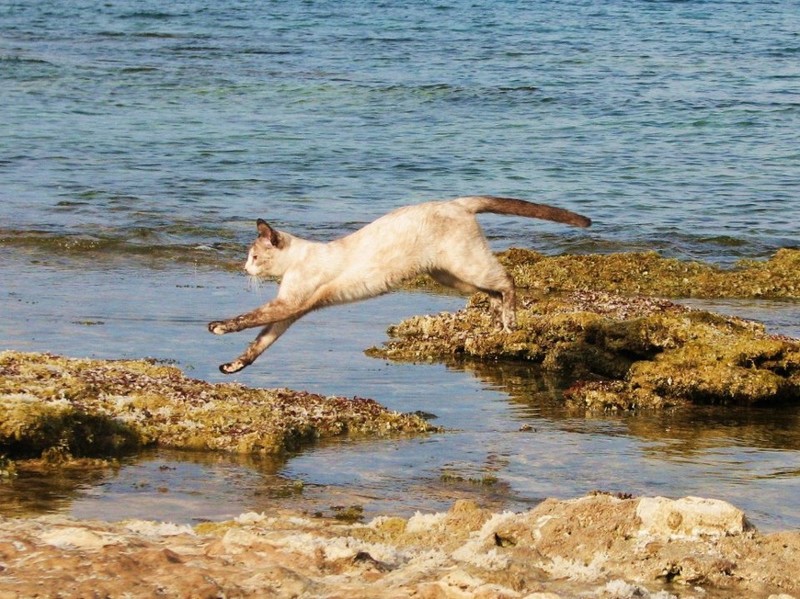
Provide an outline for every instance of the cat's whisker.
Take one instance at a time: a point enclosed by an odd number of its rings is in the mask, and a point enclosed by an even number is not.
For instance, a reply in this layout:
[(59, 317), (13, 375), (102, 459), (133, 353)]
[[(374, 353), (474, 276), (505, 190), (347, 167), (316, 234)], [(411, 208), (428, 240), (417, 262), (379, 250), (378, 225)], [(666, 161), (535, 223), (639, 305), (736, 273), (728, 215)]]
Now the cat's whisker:
[(262, 290), (263, 288), (263, 280), (256, 275), (248, 275), (247, 280), (248, 280), (247, 285), (248, 290), (254, 292), (259, 298), (263, 296)]

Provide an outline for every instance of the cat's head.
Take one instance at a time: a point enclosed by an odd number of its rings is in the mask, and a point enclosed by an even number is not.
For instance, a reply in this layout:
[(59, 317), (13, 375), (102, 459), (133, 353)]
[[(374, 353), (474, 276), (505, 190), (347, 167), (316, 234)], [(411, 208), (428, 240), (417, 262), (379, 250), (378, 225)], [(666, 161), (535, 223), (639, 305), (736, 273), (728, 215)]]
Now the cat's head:
[(257, 226), (258, 236), (249, 250), (245, 268), (246, 272), (253, 276), (266, 277), (279, 276), (283, 275), (287, 267), (282, 257), (289, 237), (279, 232), (262, 219), (257, 219)]

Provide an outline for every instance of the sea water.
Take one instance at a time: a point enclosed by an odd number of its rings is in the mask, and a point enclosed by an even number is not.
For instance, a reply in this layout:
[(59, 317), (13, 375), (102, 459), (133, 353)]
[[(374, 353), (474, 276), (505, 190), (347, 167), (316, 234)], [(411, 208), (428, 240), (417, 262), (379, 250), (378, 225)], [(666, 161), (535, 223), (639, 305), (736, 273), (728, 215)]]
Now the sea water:
[[(655, 250), (661, 254), (729, 266), (742, 258), (765, 259), (778, 248), (797, 245), (800, 199), (800, 8), (794, 1), (754, 2), (512, 2), (280, 2), (2, 1), (0, 13), (0, 347), (112, 358), (151, 356), (175, 361), (192, 376), (223, 381), (215, 366), (237, 355), (250, 335), (210, 336), (204, 323), (250, 309), (274, 295), (274, 284), (252, 289), (238, 270), (258, 216), (300, 236), (324, 241), (349, 233), (395, 206), (480, 192), (510, 195), (570, 208), (595, 220), (588, 231), (520, 218), (480, 217), (494, 248), (527, 247), (547, 254)], [(567, 497), (597, 489), (645, 494), (717, 496), (735, 502), (765, 527), (800, 526), (800, 438), (797, 409), (700, 410), (688, 414), (575, 419), (558, 408), (557, 387), (529, 370), (523, 373), (390, 364), (364, 357), (361, 350), (384, 341), (386, 326), (412, 314), (457, 309), (463, 298), (404, 293), (309, 315), (236, 380), (250, 385), (285, 386), (328, 394), (372, 396), (395, 410), (432, 412), (449, 433), (413, 440), (326, 443), (278, 464), (156, 454), (134, 460), (112, 475), (48, 490), (31, 481), (38, 510), (59, 509), (86, 516), (111, 509), (115, 517), (139, 514), (190, 520), (273, 506), (287, 481), (302, 481), (304, 490), (288, 501), (313, 512), (343, 501), (363, 505), (368, 514), (445, 508), (458, 496), (475, 496), (492, 507), (520, 509), (548, 496)], [(721, 302), (714, 309), (759, 318), (776, 332), (800, 336), (797, 302)]]

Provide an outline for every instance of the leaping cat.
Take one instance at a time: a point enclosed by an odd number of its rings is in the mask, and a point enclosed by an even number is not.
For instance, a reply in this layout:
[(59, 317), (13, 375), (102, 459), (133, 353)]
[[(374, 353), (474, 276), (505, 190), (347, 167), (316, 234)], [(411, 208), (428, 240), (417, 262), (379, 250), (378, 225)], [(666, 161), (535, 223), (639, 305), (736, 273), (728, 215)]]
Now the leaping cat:
[(475, 217), (480, 212), (544, 219), (583, 227), (590, 227), (591, 219), (567, 210), (517, 199), (492, 196), (469, 196), (446, 201), (436, 201), (400, 208), (389, 213), (351, 234), (328, 243), (311, 242), (275, 229), (260, 218), (257, 222), (258, 237), (250, 248), (245, 266), (246, 273), (254, 276), (279, 277), (281, 281), (276, 298), (252, 311), (227, 320), (210, 322), (208, 331), (219, 335), (255, 327), (264, 327), (257, 337), (238, 358), (219, 367), (223, 373), (232, 374), (251, 364), (297, 320), (308, 312), (327, 306), (357, 301), (384, 294), (406, 279), (425, 273), (440, 283), (465, 293), (483, 292), (489, 295), (492, 308), (504, 330), (511, 331), (515, 325), (515, 289), (513, 281), (492, 252)]

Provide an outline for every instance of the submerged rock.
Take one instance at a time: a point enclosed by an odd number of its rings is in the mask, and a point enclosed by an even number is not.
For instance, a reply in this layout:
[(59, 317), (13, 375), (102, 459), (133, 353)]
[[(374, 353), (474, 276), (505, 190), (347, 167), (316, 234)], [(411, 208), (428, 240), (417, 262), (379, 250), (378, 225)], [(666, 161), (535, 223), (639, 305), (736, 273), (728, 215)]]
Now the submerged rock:
[(152, 445), (184, 449), (219, 450), (231, 452), (275, 454), (291, 450), (320, 438), (347, 434), (369, 436), (430, 431), (435, 429), (419, 416), (392, 412), (370, 399), (329, 397), (284, 389), (270, 390), (249, 388), (238, 384), (214, 384), (186, 377), (178, 368), (145, 360), (99, 360), (67, 358), (53, 355), (6, 351), (0, 353), (0, 457), (35, 458), (54, 464), (65, 463), (74, 457), (113, 455), (126, 450)]
[(704, 597), (800, 597), (800, 580), (795, 573), (800, 554), (800, 532), (762, 534), (749, 525), (742, 512), (726, 502), (710, 499), (621, 498), (600, 494), (564, 501), (549, 499), (528, 512), (495, 514), (468, 501), (458, 501), (448, 513), (418, 514), (410, 518), (379, 517), (366, 524), (309, 518), (298, 514), (244, 514), (232, 521), (188, 526), (138, 521), (116, 523), (82, 522), (53, 516), (30, 519), (0, 519), (0, 596), (75, 597), (93, 596), (294, 597), (485, 597), (489, 598), (558, 597)]
[(390, 340), (383, 347), (367, 350), (368, 355), (406, 361), (457, 361), (465, 358), (489, 361), (508, 359), (537, 363), (546, 371), (564, 375), (576, 382), (564, 393), (570, 403), (594, 409), (624, 409), (674, 406), (692, 403), (756, 403), (800, 400), (800, 341), (766, 333), (762, 324), (684, 307), (668, 300), (637, 296), (629, 297), (603, 292), (574, 292), (562, 294), (536, 295), (522, 291), (518, 311), (518, 329), (509, 334), (494, 328), (486, 298), (475, 296), (463, 311), (411, 318), (389, 329)]

